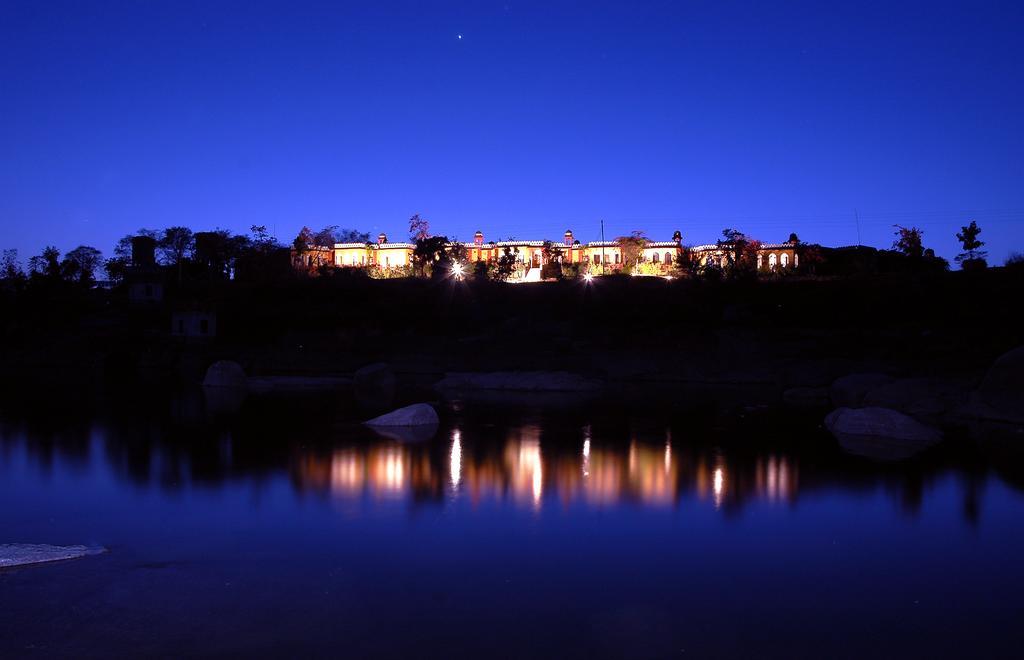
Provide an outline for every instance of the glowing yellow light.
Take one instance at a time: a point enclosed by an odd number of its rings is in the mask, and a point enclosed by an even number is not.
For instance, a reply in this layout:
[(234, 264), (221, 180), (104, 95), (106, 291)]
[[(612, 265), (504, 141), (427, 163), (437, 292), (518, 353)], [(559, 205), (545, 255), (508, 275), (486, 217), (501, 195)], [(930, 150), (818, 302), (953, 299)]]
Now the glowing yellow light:
[(722, 468), (716, 468), (713, 475), (713, 487), (715, 503), (716, 507), (720, 506), (723, 498), (725, 476), (724, 478), (724, 472)]

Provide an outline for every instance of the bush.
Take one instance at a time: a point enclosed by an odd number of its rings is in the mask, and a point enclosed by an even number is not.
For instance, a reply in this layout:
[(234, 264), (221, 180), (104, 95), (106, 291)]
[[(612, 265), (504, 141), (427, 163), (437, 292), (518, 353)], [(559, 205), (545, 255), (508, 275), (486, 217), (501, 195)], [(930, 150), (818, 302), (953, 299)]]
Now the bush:
[(1011, 252), (1004, 262), (1004, 267), (1009, 269), (1018, 270), (1024, 270), (1024, 254), (1017, 252)]
[(583, 265), (579, 263), (561, 263), (562, 277), (564, 279), (572, 280), (579, 279), (583, 271), (582, 267)]
[(367, 268), (367, 274), (373, 279), (390, 279), (410, 277), (413, 275), (413, 267), (410, 265), (401, 266), (383, 267), (379, 265), (374, 265)]
[(541, 279), (561, 279), (562, 275), (562, 265), (557, 262), (544, 263), (541, 269)]
[(665, 270), (660, 263), (646, 262), (640, 262), (634, 267), (632, 272), (637, 275), (658, 276), (665, 274)]
[(987, 269), (987, 261), (982, 258), (977, 258), (973, 259), (961, 260), (961, 267), (963, 271), (970, 272), (978, 272)]

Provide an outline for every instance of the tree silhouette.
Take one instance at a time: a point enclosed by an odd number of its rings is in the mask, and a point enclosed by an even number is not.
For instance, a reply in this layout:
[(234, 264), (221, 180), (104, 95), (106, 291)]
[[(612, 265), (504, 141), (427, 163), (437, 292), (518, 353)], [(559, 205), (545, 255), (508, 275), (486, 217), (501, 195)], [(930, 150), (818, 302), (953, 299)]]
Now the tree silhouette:
[(40, 255), (32, 256), (29, 261), (29, 269), (31, 274), (37, 277), (43, 277), (53, 280), (59, 280), (62, 274), (60, 266), (60, 252), (55, 246), (47, 246)]
[(725, 251), (728, 263), (724, 272), (731, 277), (737, 277), (741, 275), (747, 275), (756, 276), (757, 268), (756, 264), (757, 254), (761, 244), (758, 240), (749, 238), (744, 232), (731, 228), (725, 228), (722, 233), (724, 240), (717, 241), (719, 248)]
[(898, 225), (894, 225), (896, 239), (891, 247), (909, 257), (916, 258), (922, 258), (924, 254), (923, 241), (922, 243), (923, 230), (915, 227), (905, 227)]
[(982, 264), (987, 256), (987, 252), (979, 249), (986, 243), (978, 239), (981, 230), (973, 219), (968, 226), (963, 226), (960, 232), (956, 234), (957, 239), (961, 242), (964, 252), (955, 257), (955, 261), (960, 264), (964, 268), (970, 267), (971, 264)]
[(410, 218), (409, 225), (409, 231), (410, 237), (414, 242), (423, 240), (430, 237), (429, 228), (429, 222), (417, 213)]
[(19, 287), (25, 281), (25, 276), (18, 258), (18, 253), (16, 249), (5, 249), (3, 252), (2, 265), (0, 268), (0, 278), (6, 282)]
[(505, 245), (501, 255), (497, 260), (495, 274), (496, 279), (503, 281), (507, 280), (515, 270), (516, 266), (516, 252), (511, 246)]
[(176, 226), (165, 229), (158, 240), (157, 244), (165, 263), (176, 268), (178, 283), (181, 284), (184, 261), (192, 251), (194, 242), (192, 229), (181, 226)]
[[(412, 254), (413, 264), (418, 275), (432, 275), (439, 272), (438, 265), (449, 264), (453, 261), (453, 257), (450, 253), (451, 244), (447, 236), (433, 236), (417, 240)], [(427, 272), (427, 266), (431, 267), (430, 273)]]
[(619, 246), (622, 257), (623, 268), (630, 273), (640, 260), (642, 256), (643, 250), (650, 241), (642, 231), (634, 231), (628, 236), (617, 237), (615, 241)]
[(96, 248), (89, 246), (79, 246), (66, 254), (61, 264), (61, 269), (64, 279), (88, 286), (93, 283), (95, 272), (102, 262), (102, 253)]

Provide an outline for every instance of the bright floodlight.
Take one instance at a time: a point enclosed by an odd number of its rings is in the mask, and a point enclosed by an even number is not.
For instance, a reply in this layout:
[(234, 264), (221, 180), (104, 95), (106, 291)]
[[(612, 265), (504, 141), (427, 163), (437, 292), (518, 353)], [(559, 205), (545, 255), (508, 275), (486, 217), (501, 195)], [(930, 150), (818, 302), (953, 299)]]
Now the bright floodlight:
[(464, 273), (464, 269), (463, 265), (459, 263), (455, 263), (452, 267), (452, 273), (457, 279), (461, 279)]
[(589, 283), (592, 282), (594, 276), (590, 273), (586, 273), (585, 275), (584, 273), (584, 278), (585, 282)]

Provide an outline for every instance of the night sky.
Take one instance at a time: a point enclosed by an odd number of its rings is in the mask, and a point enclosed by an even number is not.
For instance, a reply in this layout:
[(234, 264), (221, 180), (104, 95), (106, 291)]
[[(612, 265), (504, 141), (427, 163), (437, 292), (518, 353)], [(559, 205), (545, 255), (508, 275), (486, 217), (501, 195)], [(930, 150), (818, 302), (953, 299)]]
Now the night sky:
[(923, 227), (926, 244), (948, 259), (957, 254), (956, 230), (976, 218), (994, 264), (1024, 244), (1024, 3), (831, 3), (627, 2), (279, 2), (0, 2), (0, 6), (0, 247), (18, 249), (23, 262), (49, 243), (66, 250), (85, 242), (110, 253), (116, 239), (140, 227), (226, 228), (239, 232), (263, 223), (288, 243), (302, 226), (342, 225), (403, 240), (411, 213), (427, 216), (435, 232), (467, 240), (477, 228), (491, 238), (558, 239), (568, 227), (583, 241), (596, 239), (602, 217), (609, 238), (638, 228), (663, 241), (679, 228), (688, 244), (714, 241), (724, 227), (736, 227), (763, 241), (784, 241), (792, 230), (805, 240), (830, 245), (856, 245), (858, 211), (861, 243), (888, 247), (894, 222)]

